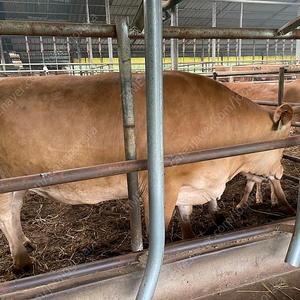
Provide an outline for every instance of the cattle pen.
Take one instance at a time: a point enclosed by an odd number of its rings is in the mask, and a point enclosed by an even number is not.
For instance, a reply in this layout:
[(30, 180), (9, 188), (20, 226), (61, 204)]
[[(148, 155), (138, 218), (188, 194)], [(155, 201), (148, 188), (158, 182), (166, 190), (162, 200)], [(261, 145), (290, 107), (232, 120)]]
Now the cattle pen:
[[(161, 0), (145, 1), (145, 33), (132, 31), (125, 16), (118, 18), (116, 25), (80, 24), (9, 21), (0, 21), (0, 35), (50, 36), (67, 37), (71, 36), (117, 38), (122, 88), (123, 121), (127, 160), (113, 163), (25, 176), (0, 180), (0, 193), (30, 189), (37, 186), (41, 187), (120, 174), (128, 173), (129, 191), (129, 199), (135, 201), (134, 195), (138, 189), (136, 177), (138, 171), (149, 170), (150, 200), (150, 251), (142, 250), (140, 217), (138, 203), (132, 205), (131, 217), (132, 225), (132, 245), (133, 253), (104, 260), (0, 284), (0, 299), (103, 299), (133, 299), (137, 294), (137, 299), (194, 299), (206, 296), (215, 292), (223, 292), (245, 284), (249, 278), (249, 272), (255, 271), (255, 282), (274, 275), (275, 281), (280, 284), (283, 274), (299, 276), (299, 271), (282, 262), (287, 252), (286, 262), (295, 267), (299, 267), (300, 257), (300, 215), (298, 211), (296, 219), (289, 219), (255, 228), (172, 244), (164, 248), (164, 205), (163, 176), (164, 168), (185, 164), (300, 145), (300, 136), (277, 140), (225, 147), (163, 156), (162, 115), (162, 38), (169, 39), (183, 38), (240, 39), (300, 39), (299, 18), (278, 29), (210, 28), (169, 26), (163, 28), (161, 21), (162, 15)], [(135, 146), (130, 55), (130, 40), (145, 39), (146, 45), (146, 58), (148, 131), (148, 136), (151, 141), (148, 146), (148, 159), (136, 160)], [(234, 298), (227, 298), (224, 292), (224, 299), (240, 299), (240, 294)], [(229, 280), (224, 281), (224, 276), (228, 276)], [(285, 156), (295, 161), (299, 159)], [(167, 1), (174, 4), (177, 1)]]

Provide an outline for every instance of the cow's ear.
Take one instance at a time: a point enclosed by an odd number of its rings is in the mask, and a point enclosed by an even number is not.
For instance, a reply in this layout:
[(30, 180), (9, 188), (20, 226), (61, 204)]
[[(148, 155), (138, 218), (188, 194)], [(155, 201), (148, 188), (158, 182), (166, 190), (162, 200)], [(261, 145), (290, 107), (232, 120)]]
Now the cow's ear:
[(277, 125), (278, 123), (278, 129), (280, 130), (282, 126), (287, 124), (292, 118), (294, 113), (293, 110), (292, 106), (289, 104), (282, 104), (281, 106), (277, 107), (276, 111), (275, 111), (273, 116), (273, 120)]

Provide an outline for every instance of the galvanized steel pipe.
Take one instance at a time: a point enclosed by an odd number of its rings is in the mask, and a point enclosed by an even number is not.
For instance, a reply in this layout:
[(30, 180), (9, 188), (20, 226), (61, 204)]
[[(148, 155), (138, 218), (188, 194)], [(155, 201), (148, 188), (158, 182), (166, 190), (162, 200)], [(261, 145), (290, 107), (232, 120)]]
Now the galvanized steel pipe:
[[(9, 21), (0, 21), (0, 35), (54, 36), (81, 37), (116, 37), (116, 30), (115, 25), (101, 25), (92, 23), (90, 24), (67, 23), (47, 22), (10, 21)], [(223, 28), (201, 27), (165, 26), (163, 29), (163, 38), (181, 38), (192, 39), (196, 38), (227, 39), (300, 39), (300, 29), (295, 29), (285, 35), (281, 35), (277, 34), (277, 29), (273, 28)], [(131, 32), (129, 37), (135, 39), (143, 39), (145, 35), (134, 32)]]
[(103, 25), (91, 23), (91, 24), (68, 23), (46, 22), (39, 22), (17, 21), (0, 21), (0, 35), (16, 35), (39, 36), (64, 36), (76, 38), (79, 37), (116, 37), (116, 30), (115, 25)]
[[(136, 146), (135, 130), (134, 107), (132, 85), (131, 55), (130, 44), (130, 40), (128, 36), (129, 29), (128, 26), (128, 18), (124, 17), (116, 17), (117, 38), (120, 75), (122, 108), (123, 118), (125, 153), (126, 160), (133, 160), (137, 159)], [(139, 200), (140, 196), (138, 180), (138, 172), (127, 173), (128, 196), (130, 211), (131, 243), (132, 251), (135, 252), (143, 250), (142, 229), (141, 223), (140, 202)]]
[[(199, 27), (179, 26), (175, 27), (167, 26), (163, 26), (163, 38), (175, 38), (198, 39), (202, 38), (211, 39), (300, 39), (300, 29), (295, 29), (285, 35), (279, 35), (275, 33), (277, 29), (259, 28), (224, 28), (218, 27), (214, 28), (210, 27)], [(143, 38), (143, 35), (135, 35), (133, 34), (129, 36), (132, 38)]]
[[(148, 168), (146, 159), (142, 159), (138, 160), (124, 161), (73, 169), (37, 174), (10, 178), (2, 179), (0, 181), (0, 193), (31, 189), (39, 187), (47, 186), (97, 178), (110, 176), (146, 170)], [(300, 144), (300, 136), (295, 136), (271, 141), (267, 141), (231, 146), (217, 148), (176, 154), (164, 155), (164, 163), (165, 167), (170, 167), (178, 165), (223, 158), (277, 149), (278, 148), (292, 147)]]
[(149, 251), (147, 264), (138, 294), (136, 299), (140, 300), (145, 299), (152, 299), (154, 294), (163, 258), (165, 239), (164, 200), (164, 161), (163, 138), (163, 80), (162, 41), (162, 17), (161, 0), (146, 0), (144, 4), (145, 29), (146, 87), (147, 132), (148, 175), (149, 211)]
[(290, 243), (288, 251), (285, 260), (285, 262), (295, 267), (299, 267), (300, 259), (300, 210), (299, 212), (300, 204), (300, 186), (299, 184), (298, 195), (298, 202), (297, 206), (298, 208), (296, 218), (295, 227), (291, 242)]
[(284, 67), (280, 67), (279, 70), (279, 74), (278, 91), (278, 106), (279, 106), (283, 103), (284, 89), (284, 77), (285, 69)]

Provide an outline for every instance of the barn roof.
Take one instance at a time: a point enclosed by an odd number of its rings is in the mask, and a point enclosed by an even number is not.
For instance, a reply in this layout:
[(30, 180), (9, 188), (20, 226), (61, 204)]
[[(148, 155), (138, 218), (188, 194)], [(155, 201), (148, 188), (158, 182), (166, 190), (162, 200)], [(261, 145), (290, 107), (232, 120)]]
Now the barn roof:
[[(219, 0), (217, 3), (217, 27), (239, 27), (240, 19), (241, 2), (243, 2), (243, 27), (278, 28), (296, 17), (298, 14), (300, 2), (293, 0), (270, 1), (270, 0), (261, 1), (251, 0)], [(84, 23), (87, 21), (86, 10), (86, 0), (2, 0), (0, 3), (0, 20), (16, 20), (31, 21), (54, 22), (67, 22)], [(179, 26), (212, 26), (212, 1), (204, 0), (183, 0), (179, 5)], [(115, 16), (125, 15), (132, 19), (137, 10), (141, 0), (109, 0), (111, 17), (111, 23), (115, 23)], [(15, 52), (20, 54), (24, 61), (26, 61), (26, 49), (24, 37), (8, 36), (2, 37), (4, 50), (7, 53)], [(89, 0), (90, 21), (94, 23), (106, 24), (105, 0)], [(39, 37), (28, 37), (32, 60), (37, 62), (41, 60), (40, 49), (40, 42)], [(144, 45), (142, 40), (132, 41), (132, 55), (137, 57), (144, 56)], [(252, 55), (253, 40), (248, 40), (243, 42), (243, 55)], [(43, 37), (45, 53), (53, 51), (53, 42), (51, 37)], [(266, 49), (266, 40), (256, 40), (256, 50), (260, 55), (265, 53)], [(83, 57), (86, 56), (86, 43), (84, 38), (79, 38), (79, 44)], [(186, 40), (186, 55), (192, 55), (193, 49), (193, 41)], [(220, 53), (226, 53), (226, 40), (220, 40)], [(107, 55), (107, 41), (103, 38), (102, 43), (103, 56)], [(56, 43), (66, 48), (66, 38), (57, 38)], [(93, 51), (98, 53), (98, 40), (93, 38)], [(197, 51), (201, 52), (202, 46), (202, 41), (197, 40)], [(231, 50), (233, 54), (235, 50), (235, 41), (231, 40)], [(275, 48), (275, 41), (270, 41), (270, 52)], [(291, 42), (287, 40), (285, 48), (289, 51)], [(71, 51), (75, 52), (77, 46), (73, 43)], [(114, 41), (114, 56), (117, 50), (116, 41)], [(164, 21), (164, 25), (170, 25), (170, 19)], [(59, 59), (66, 59), (66, 56), (62, 54)], [(204, 47), (207, 47), (207, 39), (203, 43)], [(168, 56), (169, 43), (167, 40), (167, 54)], [(181, 42), (179, 49), (181, 52)]]

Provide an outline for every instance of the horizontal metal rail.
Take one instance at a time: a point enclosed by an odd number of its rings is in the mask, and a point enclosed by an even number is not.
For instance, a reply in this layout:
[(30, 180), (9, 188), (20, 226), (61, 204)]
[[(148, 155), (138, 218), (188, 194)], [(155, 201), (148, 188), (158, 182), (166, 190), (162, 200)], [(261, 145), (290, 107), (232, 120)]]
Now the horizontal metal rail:
[[(102, 177), (117, 175), (139, 171), (147, 170), (147, 159), (139, 159), (141, 160), (124, 161), (67, 170), (30, 175), (10, 178), (0, 180), (0, 193), (31, 189), (40, 187), (91, 179)], [(165, 167), (168, 167), (185, 164), (222, 158), (247, 154), (300, 145), (300, 136), (284, 138), (282, 139), (272, 140), (224, 147), (176, 154), (164, 155)]]
[[(278, 102), (265, 101), (255, 100), (251, 100), (254, 102), (260, 105), (273, 106), (278, 106)], [(292, 106), (300, 106), (300, 103), (285, 102), (291, 105)]]
[[(238, 71), (219, 71), (221, 72), (216, 71), (218, 77), (227, 76), (249, 75), (270, 74), (277, 74), (279, 73), (279, 69), (271, 69), (267, 70), (261, 69), (263, 70), (254, 70), (242, 71), (244, 70)], [(285, 69), (285, 73), (298, 73), (300, 72), (300, 68), (294, 68), (290, 69)], [(208, 73), (207, 76), (213, 76), (213, 74), (212, 73)], [(259, 67), (259, 65), (256, 66)], [(255, 67), (254, 65), (253, 67)]]
[(300, 158), (298, 157), (286, 154), (283, 154), (283, 158), (286, 159), (299, 163), (300, 163)]
[[(116, 37), (116, 30), (115, 25), (101, 25), (93, 23), (91, 24), (66, 23), (46, 22), (11, 21), (10, 21), (0, 21), (0, 35), (15, 35), (38, 36), (57, 36), (80, 37)], [(163, 38), (184, 38), (188, 39), (201, 38), (211, 38), (215, 39), (219, 38), (234, 39), (300, 39), (300, 29), (295, 29), (285, 35), (277, 34), (277, 29), (255, 28), (229, 28), (207, 27), (164, 26), (163, 29)], [(139, 34), (133, 31), (129, 35), (130, 38), (137, 39), (143, 39), (145, 34)]]
[(281, 178), (289, 180), (298, 184), (299, 184), (299, 179), (296, 177), (291, 175), (283, 174), (283, 177)]
[(39, 22), (17, 21), (0, 21), (0, 35), (14, 35), (37, 36), (53, 36), (80, 37), (116, 37), (116, 29), (115, 25), (103, 25), (92, 23), (88, 24), (76, 23), (68, 23), (46, 22)]

